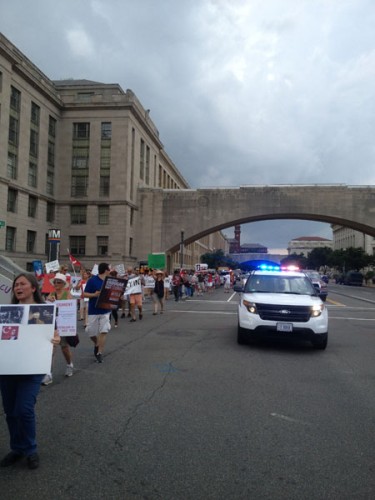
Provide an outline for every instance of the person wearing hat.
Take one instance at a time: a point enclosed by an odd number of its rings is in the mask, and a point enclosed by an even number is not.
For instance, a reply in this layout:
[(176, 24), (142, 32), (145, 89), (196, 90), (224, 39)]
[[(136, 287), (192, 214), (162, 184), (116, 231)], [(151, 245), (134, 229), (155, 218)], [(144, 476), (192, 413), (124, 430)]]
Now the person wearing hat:
[(158, 306), (160, 306), (160, 314), (163, 314), (164, 304), (164, 287), (163, 272), (159, 270), (157, 270), (155, 274), (156, 274), (156, 278), (154, 287), (153, 292), (153, 315), (156, 315), (158, 311)]
[[(53, 292), (52, 292), (46, 297), (47, 302), (54, 302), (57, 300), (67, 300), (72, 299), (69, 289), (65, 288), (67, 284), (67, 275), (58, 272), (50, 281), (54, 288)], [(67, 364), (65, 374), (65, 376), (69, 377), (73, 375), (73, 369), (72, 354), (66, 337), (62, 335), (60, 342), (61, 350)], [(42, 382), (43, 385), (50, 385), (53, 381), (52, 374), (52, 367), (51, 369), (51, 373), (46, 374)]]

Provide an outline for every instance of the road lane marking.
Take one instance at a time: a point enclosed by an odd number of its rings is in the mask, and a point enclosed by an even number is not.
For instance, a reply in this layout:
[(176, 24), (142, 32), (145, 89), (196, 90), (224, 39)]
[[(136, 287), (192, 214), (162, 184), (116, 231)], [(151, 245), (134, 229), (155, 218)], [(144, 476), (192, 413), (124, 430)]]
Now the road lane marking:
[(308, 425), (308, 423), (303, 421), (286, 416), (282, 414), (275, 413), (271, 413), (271, 416), (274, 417), (293, 423), (303, 424), (304, 425)]
[(343, 304), (339, 302), (337, 302), (329, 298), (328, 298), (325, 300), (331, 304), (339, 306), (345, 307), (345, 304)]

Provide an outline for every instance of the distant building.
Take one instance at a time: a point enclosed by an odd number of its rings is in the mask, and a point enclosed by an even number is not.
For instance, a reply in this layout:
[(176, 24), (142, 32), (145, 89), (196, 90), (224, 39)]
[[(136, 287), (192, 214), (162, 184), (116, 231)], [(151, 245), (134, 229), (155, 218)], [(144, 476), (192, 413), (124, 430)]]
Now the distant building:
[(320, 237), (314, 236), (303, 236), (291, 240), (288, 244), (288, 255), (294, 254), (302, 254), (307, 257), (312, 250), (316, 248), (322, 248), (327, 247), (333, 249), (333, 244), (332, 240)]
[(229, 254), (255, 253), (268, 253), (268, 249), (264, 246), (257, 243), (247, 243), (241, 244), (241, 225), (236, 225), (234, 229), (234, 233), (235, 237), (231, 239), (228, 239), (229, 245)]
[(351, 247), (356, 248), (360, 248), (364, 249), (367, 254), (372, 255), (375, 253), (375, 238), (362, 232), (356, 231), (348, 227), (333, 224), (331, 225), (333, 233), (333, 249), (335, 250), (346, 249)]

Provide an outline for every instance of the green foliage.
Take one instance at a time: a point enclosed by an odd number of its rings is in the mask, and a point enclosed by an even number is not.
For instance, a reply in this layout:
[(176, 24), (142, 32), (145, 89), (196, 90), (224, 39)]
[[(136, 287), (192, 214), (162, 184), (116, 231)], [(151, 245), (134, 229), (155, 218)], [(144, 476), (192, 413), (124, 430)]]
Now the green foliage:
[(322, 267), (327, 266), (329, 262), (333, 252), (331, 248), (327, 247), (323, 247), (321, 248), (314, 248), (309, 254), (307, 258), (307, 269), (313, 269), (318, 270)]
[(358, 271), (369, 265), (374, 262), (373, 256), (368, 255), (362, 248), (357, 248), (351, 247), (344, 250), (342, 249), (333, 251), (330, 258), (328, 263), (331, 267), (335, 267), (343, 272), (351, 270), (356, 270)]
[(208, 252), (202, 255), (200, 259), (202, 264), (203, 263), (207, 264), (209, 269), (217, 269), (218, 267), (222, 267), (226, 266), (232, 268), (237, 268), (238, 264), (224, 254), (223, 250), (220, 249), (213, 252)]

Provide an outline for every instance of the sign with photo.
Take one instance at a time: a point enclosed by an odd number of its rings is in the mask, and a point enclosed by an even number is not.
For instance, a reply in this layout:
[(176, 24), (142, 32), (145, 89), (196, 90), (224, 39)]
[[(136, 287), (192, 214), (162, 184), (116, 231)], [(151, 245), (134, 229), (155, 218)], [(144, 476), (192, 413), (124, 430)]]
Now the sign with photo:
[(45, 264), (46, 272), (48, 274), (50, 273), (59, 271), (60, 267), (58, 259)]
[(46, 304), (8, 305), (2, 304), (0, 307), (0, 375), (33, 374), (44, 374), (49, 372), (51, 368), (53, 345), (51, 341), (54, 334), (56, 308), (54, 304)]
[(115, 309), (119, 306), (119, 302), (125, 290), (127, 284), (127, 280), (122, 278), (118, 278), (107, 276), (105, 279), (101, 289), (100, 294), (97, 300), (96, 305), (97, 308), (106, 309), (110, 310)]

